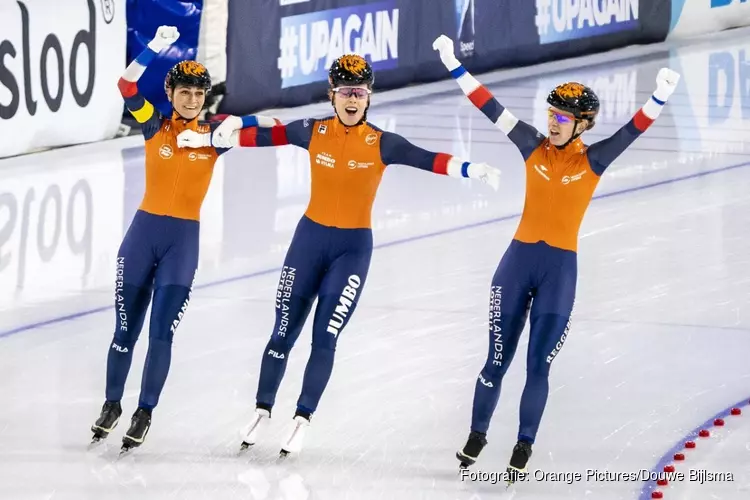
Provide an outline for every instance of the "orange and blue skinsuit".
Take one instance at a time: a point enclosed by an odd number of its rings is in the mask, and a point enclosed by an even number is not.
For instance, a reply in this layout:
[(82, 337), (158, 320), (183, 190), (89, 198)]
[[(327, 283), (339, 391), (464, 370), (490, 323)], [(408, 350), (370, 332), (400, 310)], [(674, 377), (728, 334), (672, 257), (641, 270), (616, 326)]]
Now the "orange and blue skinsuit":
[(490, 293), (489, 353), (475, 386), (471, 431), (486, 434), (499, 399), (502, 380), (512, 361), (523, 329), (530, 314), (530, 333), (527, 357), (527, 379), (520, 404), (519, 440), (534, 443), (548, 397), (550, 367), (566, 341), (575, 300), (577, 276), (577, 244), (580, 225), (601, 176), (611, 163), (631, 145), (650, 125), (664, 103), (653, 97), (629, 122), (607, 139), (586, 147), (579, 137), (561, 149), (555, 146), (535, 128), (519, 120), (496, 100), (487, 89), (460, 66), (451, 72), (466, 95), (511, 141), (520, 151), (525, 162), (526, 176), (526, 197), (521, 219), (513, 240), (501, 260), (493, 277)]
[[(118, 251), (115, 300), (116, 324), (114, 336), (110, 345), (107, 364), (106, 399), (110, 402), (120, 401), (131, 364), (134, 347), (140, 334), (148, 307), (153, 295), (149, 334), (149, 343), (138, 406), (151, 411), (157, 404), (169, 371), (173, 336), (188, 306), (199, 257), (199, 228), (200, 210), (212, 177), (214, 165), (219, 155), (225, 151), (211, 147), (189, 150), (178, 149), (176, 138), (179, 133), (188, 129), (198, 132), (211, 132), (211, 126), (196, 120), (185, 120), (175, 113), (170, 117), (163, 117), (138, 91), (137, 80), (157, 54), (147, 47), (126, 70), (118, 86), (128, 108), (141, 127), (145, 142), (146, 187), (143, 199)], [(180, 64), (195, 64), (188, 61)]]
[(337, 342), (351, 318), (362, 295), (369, 269), (373, 245), (371, 225), (371, 211), (378, 187), (387, 165), (396, 164), (409, 165), (429, 172), (467, 178), (470, 164), (447, 154), (430, 152), (415, 146), (399, 135), (383, 131), (366, 122), (353, 127), (346, 127), (335, 117), (323, 119), (305, 119), (269, 128), (253, 126), (243, 128), (239, 134), (239, 146), (251, 147), (293, 145), (306, 149), (309, 153), (311, 173), (311, 197), (308, 207), (297, 228), (285, 259), (276, 294), (276, 320), (273, 332), (263, 354), (256, 403), (259, 408), (272, 410), (290, 353), (317, 296), (318, 300), (313, 327), (312, 350), (304, 376), (302, 391), (297, 403), (297, 413), (308, 417), (315, 411), (331, 374)]

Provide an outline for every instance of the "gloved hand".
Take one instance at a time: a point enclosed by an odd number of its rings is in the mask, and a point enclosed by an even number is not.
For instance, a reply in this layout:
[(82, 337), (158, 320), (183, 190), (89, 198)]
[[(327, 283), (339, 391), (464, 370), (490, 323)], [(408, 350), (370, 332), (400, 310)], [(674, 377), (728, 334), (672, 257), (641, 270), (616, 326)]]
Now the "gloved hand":
[(148, 43), (148, 47), (152, 50), (157, 53), (173, 44), (180, 36), (179, 32), (176, 27), (168, 26), (160, 26), (157, 31), (153, 39)]
[(241, 117), (235, 116), (228, 116), (214, 131), (212, 141), (212, 146), (219, 148), (230, 148), (234, 146), (231, 142), (231, 137), (234, 132), (242, 128), (243, 123)]
[(186, 130), (177, 135), (177, 144), (179, 148), (196, 148), (211, 147), (211, 133), (200, 133), (190, 130)]
[(432, 46), (434, 50), (437, 50), (443, 63), (449, 71), (452, 71), (460, 66), (461, 64), (454, 54), (454, 43), (450, 38), (443, 34), (434, 41)]
[(657, 88), (653, 95), (658, 99), (663, 102), (667, 101), (674, 91), (680, 79), (680, 74), (668, 68), (662, 68), (659, 72), (656, 78)]
[(485, 163), (473, 163), (469, 165), (468, 173), (470, 178), (477, 179), (491, 186), (496, 191), (500, 188), (500, 178), (501, 174), (500, 170)]

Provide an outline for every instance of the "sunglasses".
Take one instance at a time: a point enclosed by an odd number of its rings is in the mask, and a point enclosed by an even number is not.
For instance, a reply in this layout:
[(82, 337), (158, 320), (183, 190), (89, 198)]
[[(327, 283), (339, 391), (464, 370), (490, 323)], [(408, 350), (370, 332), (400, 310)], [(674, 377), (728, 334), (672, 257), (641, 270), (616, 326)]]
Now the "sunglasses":
[(332, 88), (333, 92), (340, 94), (342, 97), (347, 98), (354, 96), (359, 99), (363, 99), (367, 97), (371, 92), (371, 90), (366, 88), (352, 87), (338, 87), (333, 89)]
[(548, 112), (548, 116), (551, 117), (555, 117), (556, 121), (561, 124), (573, 122), (576, 118), (555, 111), (549, 108)]

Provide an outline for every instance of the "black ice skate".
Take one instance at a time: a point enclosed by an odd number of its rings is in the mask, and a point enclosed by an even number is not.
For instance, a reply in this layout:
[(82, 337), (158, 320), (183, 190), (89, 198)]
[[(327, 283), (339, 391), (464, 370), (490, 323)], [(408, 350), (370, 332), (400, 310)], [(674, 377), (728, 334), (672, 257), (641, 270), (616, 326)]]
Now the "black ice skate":
[(150, 411), (142, 408), (138, 408), (131, 419), (131, 425), (123, 438), (122, 442), (121, 455), (127, 452), (131, 449), (140, 446), (144, 441), (150, 427), (151, 421), (151, 416)]
[(102, 439), (106, 439), (109, 434), (117, 425), (122, 412), (121, 406), (119, 402), (105, 402), (103, 406), (99, 417), (91, 428), (92, 434), (93, 432), (92, 444), (97, 443)]
[(527, 464), (532, 454), (532, 447), (531, 443), (519, 440), (513, 450), (509, 465), (507, 468), (507, 481), (509, 486), (518, 480), (521, 475), (525, 475), (527, 472)]
[(467, 468), (474, 464), (480, 453), (487, 443), (486, 434), (472, 431), (463, 449), (457, 452), (456, 456), (460, 462), (460, 468)]

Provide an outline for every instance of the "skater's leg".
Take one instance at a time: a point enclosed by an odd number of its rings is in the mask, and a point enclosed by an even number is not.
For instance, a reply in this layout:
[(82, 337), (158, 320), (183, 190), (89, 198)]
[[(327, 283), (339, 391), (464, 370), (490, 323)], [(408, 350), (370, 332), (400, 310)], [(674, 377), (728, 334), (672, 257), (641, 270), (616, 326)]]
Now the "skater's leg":
[(285, 372), (290, 353), (303, 327), (319, 289), (324, 266), (320, 249), (322, 242), (321, 227), (304, 217), (299, 224), (285, 259), (277, 288), (275, 306), (275, 323), (273, 332), (263, 352), (259, 381), (256, 397), (257, 406), (270, 412), (274, 404), (279, 387)]
[(471, 431), (464, 447), (455, 454), (463, 467), (473, 465), (487, 442), (486, 435), (500, 396), (502, 380), (512, 361), (527, 318), (533, 291), (531, 287), (530, 251), (529, 245), (513, 240), (501, 260), (493, 277), (490, 293), (489, 316), (489, 343), (488, 356), (475, 384), (472, 414)]
[(512, 361), (522, 332), (525, 325), (532, 297), (529, 276), (528, 258), (525, 254), (525, 245), (514, 241), (500, 262), (493, 278), (490, 292), (489, 317), (489, 343), (488, 356), (476, 382), (473, 403), (471, 431), (486, 435), (500, 396), (502, 380)]
[(149, 336), (149, 345), (143, 372), (139, 402), (139, 407), (150, 412), (157, 406), (170, 369), (173, 337), (187, 312), (199, 259), (199, 225), (198, 221), (164, 218), (161, 244), (158, 249), (160, 258), (157, 264), (155, 275), (155, 288), (150, 319)]
[(551, 364), (558, 355), (567, 337), (574, 304), (577, 274), (576, 255), (572, 252), (549, 248), (548, 268), (541, 279), (531, 311), (531, 324), (527, 362), (527, 378), (520, 404), (520, 422), (518, 440), (533, 444), (539, 427), (546, 404), (549, 390), (549, 377)]
[(353, 315), (362, 294), (369, 269), (372, 251), (372, 239), (370, 230), (340, 230), (348, 232), (340, 236), (348, 235), (350, 248), (336, 258), (330, 266), (321, 284), (319, 301), (316, 309), (313, 330), (311, 354), (306, 367), (301, 394), (297, 403), (297, 413), (309, 418), (315, 412), (332, 373), (337, 342)]
[(115, 332), (108, 351), (106, 385), (106, 401), (111, 402), (119, 402), (122, 398), (126, 381), (132, 361), (134, 347), (141, 331), (151, 297), (154, 266), (155, 262), (152, 247), (152, 237), (143, 221), (143, 214), (137, 213), (118, 251), (115, 300)]

